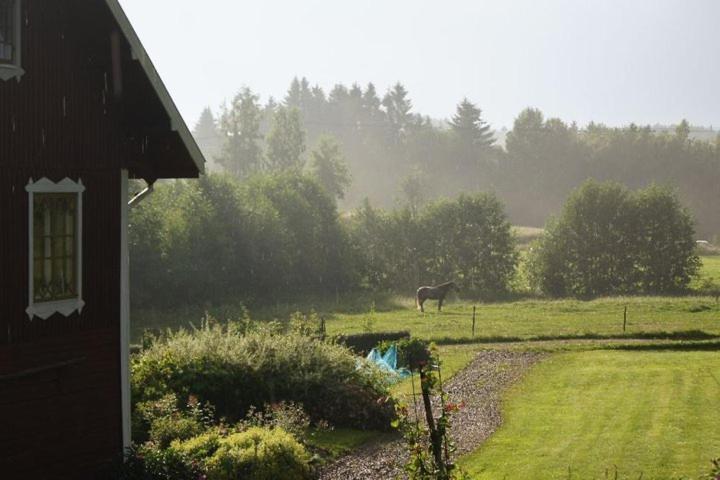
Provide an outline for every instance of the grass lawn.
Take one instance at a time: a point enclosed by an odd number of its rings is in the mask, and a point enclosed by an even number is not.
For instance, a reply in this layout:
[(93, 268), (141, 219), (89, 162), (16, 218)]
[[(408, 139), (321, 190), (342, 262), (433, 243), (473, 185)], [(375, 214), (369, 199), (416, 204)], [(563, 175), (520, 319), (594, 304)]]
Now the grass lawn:
[(463, 458), (461, 464), (476, 479), (529, 478), (540, 480), (561, 478), (604, 479), (607, 468), (611, 472), (607, 478), (613, 478), (616, 465), (621, 478), (660, 479), (695, 478), (709, 470), (709, 461), (720, 453), (720, 353), (693, 351), (591, 351), (556, 354), (535, 366), (522, 383), (512, 389), (503, 405), (504, 425), (480, 450)]

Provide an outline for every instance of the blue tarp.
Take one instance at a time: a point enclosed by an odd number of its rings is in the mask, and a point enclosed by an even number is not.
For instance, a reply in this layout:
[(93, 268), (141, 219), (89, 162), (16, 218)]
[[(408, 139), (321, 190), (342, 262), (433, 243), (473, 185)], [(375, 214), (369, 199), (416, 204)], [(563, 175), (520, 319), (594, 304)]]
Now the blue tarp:
[(367, 360), (375, 364), (382, 369), (393, 375), (397, 376), (399, 380), (409, 377), (412, 373), (405, 368), (397, 368), (397, 345), (392, 345), (382, 356), (377, 349), (373, 348), (368, 355)]

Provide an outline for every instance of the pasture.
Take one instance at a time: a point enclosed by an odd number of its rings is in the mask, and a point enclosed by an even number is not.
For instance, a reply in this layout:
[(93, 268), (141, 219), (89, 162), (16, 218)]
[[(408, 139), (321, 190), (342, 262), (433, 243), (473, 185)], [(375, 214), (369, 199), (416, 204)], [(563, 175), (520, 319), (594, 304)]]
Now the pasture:
[[(329, 334), (408, 330), (413, 336), (441, 343), (470, 343), (557, 339), (628, 338), (654, 338), (705, 339), (720, 335), (720, 308), (712, 297), (613, 297), (590, 301), (568, 300), (528, 300), (483, 304), (477, 304), (475, 336), (472, 335), (472, 305), (451, 300), (443, 312), (434, 311), (431, 301), (424, 315), (416, 311), (408, 300), (404, 309), (361, 313), (338, 313), (327, 316), (327, 328)], [(628, 308), (627, 323), (623, 332), (624, 308)]]

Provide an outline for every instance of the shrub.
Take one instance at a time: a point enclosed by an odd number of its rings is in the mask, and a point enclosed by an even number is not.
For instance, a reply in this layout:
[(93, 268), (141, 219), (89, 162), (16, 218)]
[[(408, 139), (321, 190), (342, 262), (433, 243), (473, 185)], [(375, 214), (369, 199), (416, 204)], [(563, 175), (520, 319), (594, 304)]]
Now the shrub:
[(210, 480), (268, 480), (275, 479), (302, 480), (311, 479), (310, 458), (304, 447), (290, 434), (279, 428), (252, 427), (244, 431), (227, 435), (216, 429), (188, 439), (173, 441), (167, 449), (152, 442), (131, 449), (117, 476), (121, 480), (196, 480), (202, 478)]
[(173, 440), (190, 438), (200, 434), (214, 423), (214, 407), (208, 404), (202, 405), (194, 398), (190, 399), (188, 405), (183, 409), (179, 409), (177, 397), (174, 393), (169, 393), (156, 400), (136, 403), (133, 419), (133, 438), (137, 441), (150, 441), (162, 448), (166, 448)]
[(252, 406), (246, 416), (238, 425), (239, 429), (254, 427), (280, 428), (285, 431), (293, 435), (295, 438), (302, 439), (307, 432), (311, 424), (310, 418), (301, 406), (292, 402), (282, 402), (271, 405), (265, 405), (261, 411)]
[(380, 343), (378, 347), (381, 352), (386, 352), (394, 343), (397, 347), (398, 362), (396, 366), (407, 368), (413, 371), (417, 371), (421, 367), (430, 364), (432, 360), (432, 347), (427, 341), (415, 338), (406, 338), (397, 342), (391, 341), (385, 341)]
[(370, 350), (383, 342), (396, 342), (410, 337), (410, 331), (398, 331), (396, 332), (382, 332), (340, 335), (336, 336), (335, 339), (337, 342), (346, 346), (358, 354), (363, 355), (367, 354)]
[(199, 463), (190, 463), (177, 452), (171, 449), (162, 449), (150, 443), (141, 446), (132, 448), (126, 455), (124, 461), (117, 468), (117, 475), (111, 475), (110, 478), (116, 478), (120, 480), (196, 480), (202, 477), (203, 473)]
[(310, 458), (303, 446), (298, 443), (293, 436), (278, 428), (270, 430), (257, 427), (253, 427), (243, 432), (234, 434), (220, 440), (218, 448), (205, 462), (205, 469), (207, 473), (208, 480), (235, 480), (240, 478), (250, 480), (273, 480), (282, 478), (288, 480), (303, 480), (312, 478), (309, 463)]
[(558, 218), (549, 223), (544, 237), (533, 245), (528, 267), (531, 284), (539, 291), (554, 296), (570, 295), (584, 297), (613, 294), (640, 293), (672, 293), (685, 290), (698, 269), (700, 262), (694, 253), (693, 222), (687, 210), (681, 206), (674, 192), (666, 188), (654, 186), (633, 193), (619, 184), (588, 181), (570, 196)]
[(216, 406), (217, 414), (233, 421), (241, 419), (252, 407), (284, 401), (301, 403), (314, 421), (326, 420), (335, 425), (372, 429), (386, 428), (392, 417), (392, 407), (380, 401), (387, 395), (383, 382), (369, 370), (356, 368), (356, 358), (343, 346), (323, 342), (298, 334), (276, 335), (265, 332), (252, 332), (244, 335), (231, 327), (207, 326), (194, 332), (181, 331), (153, 344), (150, 348), (133, 357), (132, 366), (133, 398), (140, 402), (155, 400), (171, 392), (178, 398), (189, 398), (191, 394)]

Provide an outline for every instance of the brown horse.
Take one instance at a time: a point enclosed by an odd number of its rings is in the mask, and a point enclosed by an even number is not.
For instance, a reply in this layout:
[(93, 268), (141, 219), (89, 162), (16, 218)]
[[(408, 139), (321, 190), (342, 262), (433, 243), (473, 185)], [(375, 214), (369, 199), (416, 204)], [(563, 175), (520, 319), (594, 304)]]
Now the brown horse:
[(438, 300), (438, 311), (441, 311), (443, 303), (448, 292), (452, 289), (459, 291), (459, 289), (455, 283), (451, 281), (440, 285), (431, 287), (427, 286), (420, 287), (417, 291), (416, 298), (416, 307), (424, 313), (424, 302), (429, 299)]

